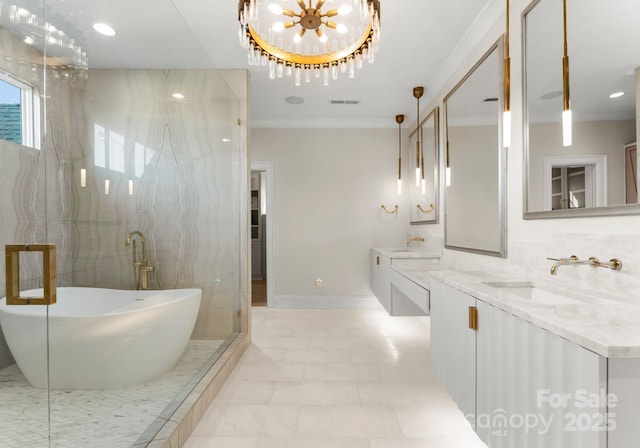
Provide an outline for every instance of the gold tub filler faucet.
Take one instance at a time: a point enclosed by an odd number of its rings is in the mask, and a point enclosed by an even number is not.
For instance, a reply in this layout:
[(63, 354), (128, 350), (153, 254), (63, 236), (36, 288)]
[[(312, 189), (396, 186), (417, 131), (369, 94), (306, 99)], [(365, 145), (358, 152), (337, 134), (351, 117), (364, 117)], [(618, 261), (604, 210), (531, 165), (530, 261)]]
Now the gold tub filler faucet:
[(593, 267), (601, 267), (608, 268), (614, 270), (620, 270), (622, 267), (622, 262), (618, 259), (612, 259), (607, 262), (603, 262), (599, 261), (597, 257), (590, 257), (587, 259), (580, 260), (577, 256), (573, 255), (568, 258), (546, 258), (556, 262), (551, 266), (550, 274), (555, 276), (560, 265), (583, 264), (589, 265)]
[[(126, 241), (126, 246), (132, 245), (132, 261), (134, 272), (135, 290), (148, 290), (148, 273), (154, 271), (154, 267), (149, 264), (146, 254), (146, 243), (144, 235), (139, 231), (136, 230), (128, 234)], [(142, 248), (142, 261), (137, 261), (137, 253), (135, 236), (138, 236), (141, 242)]]

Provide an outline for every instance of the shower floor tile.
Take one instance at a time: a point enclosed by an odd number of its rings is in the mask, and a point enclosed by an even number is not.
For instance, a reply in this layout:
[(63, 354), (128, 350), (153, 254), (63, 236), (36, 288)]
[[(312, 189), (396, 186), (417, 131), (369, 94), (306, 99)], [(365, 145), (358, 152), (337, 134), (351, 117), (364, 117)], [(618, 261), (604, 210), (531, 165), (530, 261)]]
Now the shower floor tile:
[[(219, 340), (191, 340), (175, 368), (155, 381), (137, 386), (112, 390), (52, 390), (50, 402), (51, 428), (51, 448), (130, 448), (180, 391), (225, 341)], [(31, 387), (16, 365), (0, 370), (0, 448), (35, 448), (48, 447), (47, 391)]]

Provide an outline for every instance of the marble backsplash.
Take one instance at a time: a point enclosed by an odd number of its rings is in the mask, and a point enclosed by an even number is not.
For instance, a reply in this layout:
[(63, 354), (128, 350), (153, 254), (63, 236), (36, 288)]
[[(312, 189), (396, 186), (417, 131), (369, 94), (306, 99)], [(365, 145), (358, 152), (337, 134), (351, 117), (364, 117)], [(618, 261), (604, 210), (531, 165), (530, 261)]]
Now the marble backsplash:
[[(544, 245), (537, 241), (512, 243), (510, 249), (510, 263), (523, 273), (564, 288), (570, 287), (611, 294), (640, 302), (640, 240), (636, 234), (554, 233)], [(618, 271), (584, 265), (561, 265), (554, 276), (549, 274), (554, 261), (546, 258), (567, 258), (574, 255), (583, 260), (593, 256), (604, 262), (617, 257), (622, 263), (622, 269)]]
[[(640, 240), (636, 234), (616, 233), (567, 233), (560, 232), (550, 234), (548, 238), (543, 240), (510, 240), (508, 258), (488, 257), (459, 251), (445, 250), (440, 263), (447, 268), (464, 271), (485, 271), (496, 277), (512, 280), (532, 280), (563, 288), (572, 288), (615, 296), (621, 299), (634, 302), (640, 301)], [(575, 254), (580, 259), (587, 259), (593, 256), (604, 262), (616, 258), (622, 262), (622, 269), (618, 271), (584, 265), (560, 265), (555, 276), (550, 273), (554, 261), (547, 258), (567, 258)]]

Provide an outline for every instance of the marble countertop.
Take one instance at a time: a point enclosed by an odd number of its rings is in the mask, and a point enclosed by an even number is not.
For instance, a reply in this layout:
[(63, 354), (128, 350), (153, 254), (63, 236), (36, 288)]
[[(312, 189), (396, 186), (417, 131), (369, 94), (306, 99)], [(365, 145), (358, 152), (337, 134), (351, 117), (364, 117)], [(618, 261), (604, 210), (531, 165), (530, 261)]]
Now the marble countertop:
[(372, 251), (376, 252), (385, 257), (393, 259), (427, 259), (440, 258), (442, 254), (435, 252), (425, 251), (421, 250), (404, 247), (405, 248), (373, 248)]
[[(522, 275), (517, 275), (510, 278), (499, 278), (489, 273), (477, 271), (464, 272), (449, 270), (432, 270), (419, 273), (412, 269), (398, 268), (399, 272), (420, 284), (416, 279), (426, 279), (427, 286), (430, 278), (437, 279), (448, 285), (553, 333), (603, 356), (613, 358), (631, 358), (640, 357), (640, 303), (634, 300), (591, 291), (566, 290), (534, 281), (529, 281)], [(538, 303), (531, 299), (518, 295), (516, 289), (495, 287), (484, 283), (493, 282), (506, 282), (517, 286), (517, 282), (522, 282), (522, 286), (532, 286), (548, 293), (560, 295), (567, 299), (565, 303), (544, 302)]]
[(412, 266), (404, 265), (398, 266), (392, 265), (391, 269), (396, 271), (400, 274), (422, 287), (428, 290), (430, 289), (429, 282), (431, 276), (431, 272), (446, 269), (450, 269), (445, 266), (438, 264), (426, 265), (422, 264), (420, 265)]

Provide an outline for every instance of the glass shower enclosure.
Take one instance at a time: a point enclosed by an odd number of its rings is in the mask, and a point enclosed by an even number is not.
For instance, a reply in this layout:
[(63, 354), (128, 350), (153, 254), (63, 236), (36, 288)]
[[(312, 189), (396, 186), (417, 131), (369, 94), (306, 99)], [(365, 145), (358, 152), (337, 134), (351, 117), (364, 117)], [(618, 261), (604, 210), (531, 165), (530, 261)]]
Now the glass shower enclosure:
[[(171, 0), (64, 0), (17, 0), (0, 3), (0, 214), (0, 246), (19, 245), (23, 249), (5, 259), (0, 298), (15, 285), (21, 297), (41, 297), (48, 278), (56, 285), (54, 305), (10, 304), (0, 299), (0, 447), (146, 447), (187, 395), (246, 324), (242, 324), (248, 291), (247, 152), (247, 73), (243, 70), (217, 70)], [(52, 274), (45, 275), (45, 252), (34, 250), (41, 243), (56, 248)], [(97, 33), (93, 24), (112, 19), (116, 34), (111, 37)], [(157, 361), (161, 367), (137, 378), (139, 371)]]

